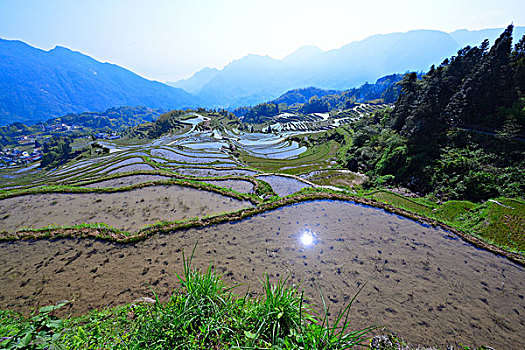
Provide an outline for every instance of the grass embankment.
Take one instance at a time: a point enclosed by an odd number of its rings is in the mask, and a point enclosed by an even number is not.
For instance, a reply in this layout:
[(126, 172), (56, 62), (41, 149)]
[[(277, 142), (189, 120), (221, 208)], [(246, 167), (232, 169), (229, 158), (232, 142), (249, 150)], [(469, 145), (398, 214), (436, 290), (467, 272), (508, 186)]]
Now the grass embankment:
[(255, 297), (250, 294), (242, 296), (234, 294), (234, 286), (226, 285), (218, 274), (210, 267), (203, 272), (191, 267), (191, 258), (184, 261), (184, 274), (178, 277), (180, 285), (167, 300), (163, 301), (144, 298), (131, 304), (115, 308), (92, 312), (83, 316), (60, 319), (52, 314), (54, 307), (41, 308), (40, 313), (27, 318), (12, 312), (0, 311), (0, 348), (36, 349), (60, 348), (75, 349), (267, 349), (346, 349), (369, 341), (369, 333), (373, 328), (352, 331), (349, 327), (349, 312), (353, 300), (337, 314), (332, 324), (328, 320), (329, 310), (324, 306), (324, 315), (316, 314), (308, 305), (298, 288), (280, 280), (276, 283), (271, 283), (268, 276), (262, 282), (263, 292), (261, 296)]
[(338, 151), (338, 157), (339, 163), (343, 163), (343, 158), (353, 145), (353, 131), (352, 129), (348, 129), (345, 127), (340, 127), (338, 128), (337, 128), (335, 132), (336, 132), (340, 135), (342, 135), (344, 141), (342, 142), (340, 147)]
[(480, 204), (472, 205), (472, 203), (466, 202), (448, 202), (431, 214), (445, 222), (449, 222), (452, 226), (474, 235), (494, 245), (513, 251), (520, 252), (525, 256), (525, 202), (516, 199), (504, 198), (499, 198)]
[(422, 216), (434, 219), (449, 226), (465, 235), (469, 235), (480, 239), (487, 243), (510, 252), (519, 253), (525, 262), (525, 202), (519, 199), (503, 198), (498, 198), (481, 203), (474, 203), (467, 201), (449, 201), (442, 204), (438, 204), (423, 198), (409, 198), (384, 190), (378, 190), (366, 196)]

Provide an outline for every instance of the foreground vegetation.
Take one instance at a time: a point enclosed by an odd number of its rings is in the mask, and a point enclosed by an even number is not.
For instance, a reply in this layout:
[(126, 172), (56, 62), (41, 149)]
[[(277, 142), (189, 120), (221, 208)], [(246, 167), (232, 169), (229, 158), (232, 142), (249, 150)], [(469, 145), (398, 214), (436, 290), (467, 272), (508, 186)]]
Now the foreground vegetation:
[(226, 348), (259, 349), (273, 348), (278, 349), (347, 349), (367, 342), (374, 327), (350, 331), (349, 311), (355, 298), (330, 321), (328, 307), (324, 304), (324, 314), (318, 314), (312, 310), (298, 288), (282, 279), (273, 284), (267, 275), (262, 282), (262, 296), (247, 294), (240, 296), (234, 293), (235, 286), (226, 285), (218, 274), (210, 267), (203, 272), (191, 266), (192, 257), (185, 259), (183, 275), (177, 275), (180, 285), (167, 300), (143, 298), (125, 306), (94, 312), (83, 316), (60, 319), (52, 313), (66, 303), (61, 303), (56, 307), (50, 306), (41, 308), (38, 314), (25, 318), (17, 314), (4, 311), (0, 313), (0, 347), (8, 349), (84, 348), (89, 349), (222, 349)]

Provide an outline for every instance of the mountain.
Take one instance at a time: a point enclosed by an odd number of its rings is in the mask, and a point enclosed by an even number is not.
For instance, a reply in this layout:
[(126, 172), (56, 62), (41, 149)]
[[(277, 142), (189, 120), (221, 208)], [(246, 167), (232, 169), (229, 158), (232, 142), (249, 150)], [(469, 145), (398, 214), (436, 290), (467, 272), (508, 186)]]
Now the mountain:
[[(303, 47), (281, 60), (276, 60), (266, 56), (249, 55), (234, 61), (221, 70), (213, 71), (213, 75), (200, 71), (190, 78), (173, 84), (178, 87), (195, 86), (199, 88), (191, 90), (210, 106), (230, 108), (256, 104), (274, 99), (289, 90), (313, 86), (325, 89), (343, 90), (360, 85), (368, 81), (374, 81), (379, 77), (389, 74), (410, 71), (428, 71), (431, 65), (455, 54), (466, 45), (477, 46), (486, 38), (493, 41), (503, 29), (487, 29), (476, 31), (460, 30), (450, 33), (433, 30), (415, 30), (404, 33), (396, 33), (375, 35), (360, 41), (350, 43), (338, 49), (325, 52), (314, 46)], [(520, 38), (525, 32), (525, 27), (516, 27), (514, 37)]]
[[(312, 87), (296, 89), (291, 90), (280, 96), (276, 99), (270, 102), (278, 105), (284, 103), (288, 106), (296, 104), (304, 104), (309, 102), (311, 98), (315, 97), (322, 100), (329, 102), (330, 110), (337, 108), (343, 108), (346, 103), (352, 104), (355, 102), (368, 102), (380, 99), (385, 99), (385, 93), (395, 88), (397, 83), (403, 78), (403, 74), (393, 74), (379, 78), (374, 84), (366, 83), (357, 88), (354, 88), (343, 91), (337, 90), (329, 90)], [(395, 89), (392, 93), (393, 97), (383, 102), (390, 103), (395, 102), (399, 93), (399, 89)]]
[(112, 107), (125, 105), (132, 106), (140, 105), (151, 108), (180, 108), (200, 105), (199, 99), (181, 89), (174, 88), (158, 82), (145, 79), (128, 70), (114, 64), (102, 63), (86, 55), (58, 46), (48, 51), (40, 50), (20, 41), (0, 39), (0, 126), (17, 121), (28, 123), (33, 123), (69, 113), (103, 110)]
[(285, 93), (274, 100), (270, 102), (272, 103), (279, 104), (284, 103), (289, 106), (296, 104), (303, 104), (308, 102), (311, 98), (315, 96), (319, 98), (329, 95), (341, 95), (343, 91), (321, 89), (314, 87), (309, 87), (307, 88), (303, 88), (290, 90)]
[[(449, 34), (461, 47), (477, 45), (483, 41), (483, 40), (488, 39), (490, 43), (494, 43), (499, 36), (503, 30), (502, 28), (493, 28), (489, 29), (486, 29), (471, 31), (464, 29), (457, 30)], [(514, 27), (514, 31), (513, 35), (514, 39), (523, 37), (525, 34), (525, 27)]]
[[(234, 108), (273, 100), (289, 90), (314, 86), (318, 88), (330, 90), (346, 90), (385, 75), (410, 71), (427, 71), (431, 65), (455, 54), (466, 45), (479, 45), (485, 37), (494, 40), (502, 29), (487, 29), (476, 31), (458, 30), (451, 33), (429, 30), (416, 30), (408, 32), (377, 35), (344, 46), (338, 49), (325, 52), (314, 46), (303, 47), (279, 61), (268, 56), (249, 55), (232, 62), (221, 70), (210, 68), (203, 69), (190, 78), (170, 84), (176, 87), (145, 79), (117, 65), (99, 62), (88, 56), (59, 46), (49, 51), (40, 50), (20, 41), (0, 40), (0, 125), (16, 122), (32, 123), (67, 114), (88, 111), (98, 111), (117, 106), (144, 106), (150, 108), (178, 109), (188, 107), (211, 107)], [(521, 37), (525, 32), (525, 27), (516, 27), (514, 37)]]
[(167, 85), (177, 88), (181, 88), (189, 93), (194, 94), (198, 93), (202, 87), (216, 76), (219, 72), (219, 70), (215, 68), (210, 68), (206, 67), (194, 74), (191, 78), (182, 80), (175, 82), (166, 82)]
[(211, 80), (203, 86), (198, 95), (201, 99), (223, 107), (233, 107), (241, 105), (249, 105), (272, 99), (291, 89), (312, 86), (325, 89), (344, 90), (376, 79), (387, 74), (409, 70), (427, 70), (433, 62), (449, 56), (457, 51), (458, 45), (447, 33), (435, 31), (412, 31), (407, 33), (397, 33), (372, 36), (362, 41), (351, 43), (339, 49), (323, 53), (311, 48), (302, 48), (282, 60), (275, 60), (269, 57), (249, 55), (228, 65)]
[(221, 70), (217, 76), (204, 85), (200, 91), (198, 96), (209, 104), (221, 107), (225, 107), (245, 105), (251, 105), (277, 97), (276, 93), (282, 86), (286, 86), (285, 91), (297, 87), (295, 79), (291, 79), (278, 60), (275, 60), (268, 56), (261, 56), (251, 54), (234, 61)]
[(283, 57), (283, 61), (288, 64), (303, 64), (316, 58), (325, 52), (319, 48), (315, 46), (303, 46), (289, 55), (284, 58)]

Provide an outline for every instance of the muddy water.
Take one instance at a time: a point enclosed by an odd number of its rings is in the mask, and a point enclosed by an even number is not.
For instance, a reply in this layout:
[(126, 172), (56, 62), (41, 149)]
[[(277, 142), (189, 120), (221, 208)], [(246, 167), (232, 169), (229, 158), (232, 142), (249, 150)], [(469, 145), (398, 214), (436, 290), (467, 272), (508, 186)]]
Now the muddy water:
[[(109, 171), (107, 174), (110, 175), (118, 173), (128, 172), (131, 171), (149, 170), (153, 170), (155, 169), (151, 166), (147, 164), (138, 163), (136, 164), (127, 165), (117, 169)], [(99, 173), (104, 173), (107, 171), (105, 170), (104, 170)]]
[(105, 223), (113, 227), (129, 231), (135, 231), (148, 224), (152, 224), (160, 220), (174, 221), (206, 215), (217, 214), (227, 211), (234, 211), (251, 206), (251, 203), (234, 199), (211, 192), (177, 186), (151, 186), (134, 190), (112, 193), (84, 193), (80, 194), (56, 193), (28, 195), (0, 200), (0, 231), (4, 230), (10, 232), (16, 231), (24, 227), (40, 228), (50, 225), (69, 225), (85, 223)]
[(308, 184), (293, 178), (284, 176), (274, 175), (260, 175), (258, 178), (270, 184), (276, 194), (282, 197), (295, 193), (299, 191), (305, 187), (311, 187)]
[(231, 189), (240, 193), (249, 193), (253, 191), (253, 185), (251, 182), (242, 180), (209, 180), (205, 181), (207, 182), (214, 185)]
[(230, 169), (220, 170), (209, 168), (175, 168), (174, 171), (182, 175), (185, 175), (201, 177), (207, 177), (234, 176), (252, 176), (258, 173), (250, 170), (242, 169), (235, 169), (237, 170)]
[(82, 186), (83, 187), (93, 188), (112, 187), (118, 188), (121, 187), (125, 187), (141, 183), (152, 181), (159, 181), (168, 180), (172, 178), (166, 176), (152, 175), (131, 175), (122, 177), (98, 182)]
[[(64, 299), (75, 300), (70, 311), (81, 312), (92, 308), (128, 302), (140, 297), (150, 295), (149, 284), (165, 298), (176, 283), (172, 273), (181, 271), (181, 248), (188, 252), (198, 240), (196, 265), (204, 267), (211, 263), (224, 274), (227, 281), (247, 283), (245, 288), (258, 289), (260, 280), (266, 272), (273, 280), (289, 275), (294, 283), (300, 282), (313, 304), (320, 305), (319, 286), (334, 310), (346, 304), (362, 285), (366, 284), (350, 312), (354, 328), (380, 324), (414, 343), (441, 345), (462, 343), (473, 345), (485, 344), (496, 348), (516, 349), (525, 347), (525, 269), (505, 259), (475, 248), (440, 229), (429, 228), (374, 208), (336, 201), (316, 201), (286, 207), (259, 215), (243, 221), (155, 236), (145, 241), (131, 245), (120, 245), (88, 240), (67, 240), (0, 243), (0, 307), (26, 311), (31, 306), (47, 304)], [(301, 238), (305, 231), (315, 233), (313, 244), (305, 246)]]

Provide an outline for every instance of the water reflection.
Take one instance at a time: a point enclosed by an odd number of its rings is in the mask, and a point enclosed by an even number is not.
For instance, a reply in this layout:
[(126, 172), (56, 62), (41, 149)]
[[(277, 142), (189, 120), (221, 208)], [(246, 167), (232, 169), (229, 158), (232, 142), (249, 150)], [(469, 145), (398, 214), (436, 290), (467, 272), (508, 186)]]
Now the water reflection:
[(318, 243), (316, 241), (316, 236), (315, 232), (314, 232), (309, 229), (304, 229), (300, 237), (300, 239), (303, 245), (308, 246)]

